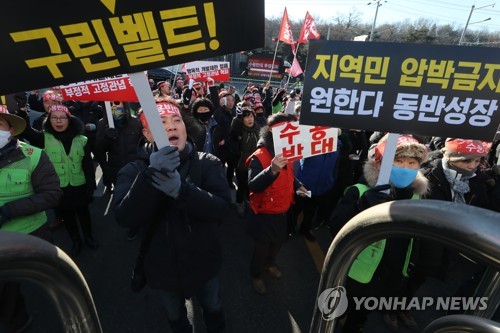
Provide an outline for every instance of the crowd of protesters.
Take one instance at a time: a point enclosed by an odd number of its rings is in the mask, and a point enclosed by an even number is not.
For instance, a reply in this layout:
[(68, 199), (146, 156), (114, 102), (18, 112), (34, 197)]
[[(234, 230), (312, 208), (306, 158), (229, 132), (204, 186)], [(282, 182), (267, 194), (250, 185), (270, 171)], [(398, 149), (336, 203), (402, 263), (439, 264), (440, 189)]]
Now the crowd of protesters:
[[(104, 113), (102, 102), (63, 100), (60, 91), (50, 90), (16, 95), (17, 107), (8, 114), (0, 108), (0, 135), (5, 131), (7, 139), (0, 141), (0, 178), (8, 177), (13, 172), (11, 154), (16, 154), (15, 161), (32, 158), (24, 155), (25, 147), (33, 147), (39, 156), (38, 166), (25, 162), (30, 192), (11, 195), (8, 188), (1, 193), (0, 230), (11, 230), (39, 236), (51, 242), (50, 231), (64, 224), (72, 243), (70, 254), (75, 258), (85, 246), (95, 250), (103, 240), (93, 233), (89, 209), (96, 186), (95, 171), (98, 164), (102, 170), (106, 191), (115, 193), (113, 204), (117, 223), (129, 229), (129, 241), (140, 235), (143, 239), (144, 269), (149, 287), (157, 292), (173, 332), (191, 332), (192, 327), (187, 318), (184, 298), (196, 297), (203, 309), (203, 318), (209, 332), (224, 332), (225, 322), (220, 292), (221, 246), (217, 229), (229, 210), (234, 208), (239, 218), (247, 220), (247, 232), (254, 244), (252, 257), (248, 258), (249, 282), (258, 294), (267, 294), (266, 275), (279, 280), (283, 274), (275, 263), (279, 252), (292, 235), (301, 234), (307, 242), (315, 242), (317, 233), (327, 229), (333, 238), (348, 220), (363, 210), (387, 201), (406, 199), (433, 199), (449, 201), (500, 211), (500, 176), (498, 136), (492, 142), (406, 135), (399, 138), (389, 185), (376, 186), (386, 139), (385, 133), (340, 128), (337, 151), (292, 162), (274, 150), (271, 126), (299, 120), (302, 106), (300, 89), (274, 88), (269, 82), (259, 86), (249, 83), (240, 96), (233, 87), (213, 82), (156, 81), (149, 79), (150, 85), (170, 146), (158, 149), (143, 111), (138, 103), (115, 101), (111, 103), (111, 116)], [(347, 287), (353, 295), (410, 296), (430, 277), (443, 278), (451, 266), (462, 260), (437, 244), (408, 238), (385, 240), (372, 244), (359, 255), (351, 268)], [(20, 310), (9, 317), (0, 312), (0, 325), (15, 332), (29, 324), (30, 318), (22, 304), (18, 286), (14, 285)], [(416, 329), (417, 323), (409, 312), (388, 313), (383, 314), (387, 326), (394, 331), (401, 325)], [(362, 332), (367, 313), (348, 309), (342, 332)], [(45, 192), (53, 197), (51, 203), (44, 201), (28, 210), (19, 208), (27, 195), (40, 195)], [(29, 107), (44, 113), (34, 121), (30, 121)], [(54, 208), (54, 220), (49, 222), (43, 212)], [(22, 228), (27, 221), (37, 221), (36, 228)], [(148, 205), (148, 217), (137, 206)], [(9, 286), (0, 285), (0, 294), (7, 293)], [(48, 185), (55, 177), (59, 179), (58, 186)], [(47, 177), (40, 180), (42, 164)], [(477, 274), (484, 273), (484, 267), (478, 267)], [(231, 190), (235, 190), (235, 201), (231, 199)]]

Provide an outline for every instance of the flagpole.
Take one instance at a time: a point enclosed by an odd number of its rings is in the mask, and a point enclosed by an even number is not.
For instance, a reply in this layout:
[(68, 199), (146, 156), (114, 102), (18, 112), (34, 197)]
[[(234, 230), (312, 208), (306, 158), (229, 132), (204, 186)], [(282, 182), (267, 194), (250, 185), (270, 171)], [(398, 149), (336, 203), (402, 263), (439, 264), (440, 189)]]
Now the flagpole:
[(269, 82), (271, 81), (272, 75), (274, 69), (274, 65), (277, 53), (277, 51), (279, 43), (279, 37), (278, 37), (276, 42), (276, 46), (273, 59), (271, 70), (269, 78)]

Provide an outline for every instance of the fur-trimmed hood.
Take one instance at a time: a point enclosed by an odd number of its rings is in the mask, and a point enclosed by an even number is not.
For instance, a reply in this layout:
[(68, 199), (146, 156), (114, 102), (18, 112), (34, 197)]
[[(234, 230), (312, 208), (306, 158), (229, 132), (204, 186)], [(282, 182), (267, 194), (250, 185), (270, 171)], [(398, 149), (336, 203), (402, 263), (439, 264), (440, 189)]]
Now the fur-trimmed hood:
[[(369, 187), (374, 187), (378, 179), (379, 174), (380, 170), (379, 164), (373, 159), (369, 159), (364, 165), (363, 170), (363, 175), (366, 182)], [(428, 181), (426, 177), (419, 171), (418, 171), (417, 175), (414, 181), (410, 185), (414, 192), (419, 195), (423, 195), (428, 192)]]
[(264, 147), (270, 152), (271, 156), (274, 156), (275, 152), (274, 151), (274, 146), (272, 133), (269, 127), (270, 126), (265, 126), (260, 129), (260, 134), (259, 139), (257, 145), (257, 147)]

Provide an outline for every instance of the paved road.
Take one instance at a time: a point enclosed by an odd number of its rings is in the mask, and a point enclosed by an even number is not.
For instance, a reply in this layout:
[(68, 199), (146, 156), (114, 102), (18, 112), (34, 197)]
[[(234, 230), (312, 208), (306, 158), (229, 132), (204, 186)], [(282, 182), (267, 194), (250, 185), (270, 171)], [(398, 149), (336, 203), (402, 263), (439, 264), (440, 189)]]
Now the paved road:
[[(307, 243), (302, 237), (292, 236), (279, 254), (278, 264), (284, 274), (281, 280), (266, 279), (268, 294), (263, 296), (254, 293), (248, 271), (252, 248), (252, 243), (245, 233), (246, 223), (235, 214), (227, 217), (221, 227), (221, 235), (224, 246), (224, 264), (221, 276), (223, 289), (222, 293), (227, 320), (228, 332), (246, 333), (297, 332), (308, 332), (316, 299), (317, 288), (320, 276), (318, 269), (331, 241), (326, 228), (314, 231), (318, 238), (318, 243)], [(86, 279), (91, 290), (104, 333), (143, 333), (170, 332), (167, 321), (155, 295), (148, 288), (137, 294), (129, 292), (129, 282), (130, 272), (140, 240), (127, 241), (127, 231), (116, 224), (112, 212), (107, 211), (110, 195), (102, 195), (102, 186), (99, 187), (91, 208), (95, 237), (102, 244), (98, 250), (85, 249), (75, 260)], [(27, 296), (30, 310), (34, 318), (29, 333), (60, 333), (62, 329), (54, 308), (42, 289), (36, 286), (25, 285), (24, 289)], [(442, 296), (451, 295), (459, 282), (452, 279), (447, 283), (432, 281), (425, 285), (422, 292), (436, 293)], [(388, 332), (379, 313), (372, 313), (367, 324), (367, 332), (379, 333)], [(444, 314), (436, 311), (415, 312), (415, 316), (423, 328), (428, 322)], [(65, 230), (61, 227), (55, 234), (57, 245), (64, 250), (69, 250), (71, 245)], [(194, 317), (196, 333), (205, 333), (197, 305), (190, 304), (190, 315)], [(411, 332), (403, 329), (399, 332)]]

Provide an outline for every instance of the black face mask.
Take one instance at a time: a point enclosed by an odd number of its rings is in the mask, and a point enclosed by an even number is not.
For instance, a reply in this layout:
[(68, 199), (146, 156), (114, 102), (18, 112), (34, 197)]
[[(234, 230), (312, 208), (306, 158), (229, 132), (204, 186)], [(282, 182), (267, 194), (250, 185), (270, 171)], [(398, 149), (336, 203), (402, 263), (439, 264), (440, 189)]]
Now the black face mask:
[(452, 165), (448, 162), (448, 168), (455, 171), (463, 177), (470, 177), (474, 174), (477, 169), (477, 168), (472, 171), (469, 171), (459, 167)]
[(204, 123), (207, 123), (209, 121), (213, 114), (213, 112), (208, 111), (210, 112), (205, 112), (201, 113), (195, 112), (193, 115), (194, 117), (198, 119)]

